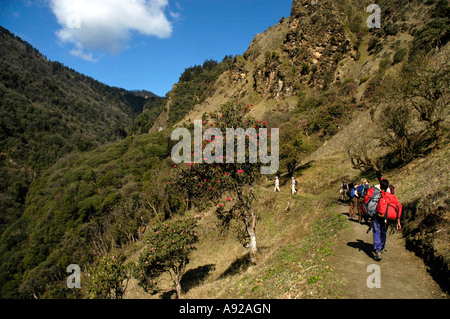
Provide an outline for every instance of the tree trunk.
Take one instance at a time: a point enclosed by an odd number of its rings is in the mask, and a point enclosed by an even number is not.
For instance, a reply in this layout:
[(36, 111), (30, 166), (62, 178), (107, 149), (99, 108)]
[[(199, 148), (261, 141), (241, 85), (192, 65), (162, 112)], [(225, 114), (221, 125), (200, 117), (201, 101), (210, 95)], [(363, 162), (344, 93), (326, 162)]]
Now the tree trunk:
[(245, 215), (245, 223), (247, 230), (247, 232), (250, 238), (249, 246), (250, 252), (250, 259), (252, 263), (257, 264), (257, 258), (259, 254), (257, 246), (256, 235), (256, 214), (252, 206), (254, 196), (253, 195), (252, 189), (250, 189), (247, 208), (248, 210)]
[(181, 296), (182, 290), (180, 282), (181, 280), (181, 276), (180, 276), (176, 274), (174, 280), (176, 288), (177, 298), (177, 299), (181, 299)]
[(253, 264), (257, 264), (257, 258), (259, 254), (257, 246), (256, 233), (256, 214), (252, 206), (253, 201), (254, 197), (252, 189), (250, 187), (249, 194), (244, 202), (244, 196), (242, 192), (242, 187), (237, 187), (236, 191), (239, 201), (245, 203), (244, 206), (243, 219), (246, 229), (247, 233), (250, 237), (250, 241), (248, 245), (250, 252), (250, 259)]
[(248, 234), (250, 238), (249, 246), (250, 254), (250, 259), (252, 263), (256, 264), (258, 255), (259, 254), (257, 246), (256, 235), (255, 228), (256, 230), (256, 215), (252, 209), (251, 211), (251, 215), (248, 217), (252, 220), (248, 221), (246, 217), (246, 222), (245, 222)]

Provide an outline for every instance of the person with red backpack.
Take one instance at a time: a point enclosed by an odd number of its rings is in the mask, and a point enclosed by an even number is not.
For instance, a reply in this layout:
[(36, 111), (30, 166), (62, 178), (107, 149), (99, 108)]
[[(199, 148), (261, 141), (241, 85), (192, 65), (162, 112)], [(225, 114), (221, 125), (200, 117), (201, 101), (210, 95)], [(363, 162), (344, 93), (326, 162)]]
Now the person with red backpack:
[(377, 207), (377, 213), (372, 218), (373, 241), (375, 253), (375, 260), (380, 262), (382, 258), (381, 254), (385, 249), (387, 230), (389, 224), (397, 223), (397, 230), (401, 229), (400, 219), (402, 211), (402, 206), (396, 196), (388, 192), (389, 186), (389, 181), (383, 177), (380, 181), (381, 198), (379, 200)]

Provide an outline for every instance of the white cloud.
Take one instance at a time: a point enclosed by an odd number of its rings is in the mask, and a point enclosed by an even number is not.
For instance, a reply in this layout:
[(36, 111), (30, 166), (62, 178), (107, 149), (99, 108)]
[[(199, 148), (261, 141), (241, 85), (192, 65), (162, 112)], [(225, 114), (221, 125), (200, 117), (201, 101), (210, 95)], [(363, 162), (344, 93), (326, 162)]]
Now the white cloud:
[(117, 53), (126, 48), (132, 31), (136, 31), (142, 34), (164, 38), (170, 37), (172, 32), (172, 25), (166, 17), (164, 11), (168, 4), (168, 0), (51, 0), (51, 8), (62, 28), (55, 33), (63, 43), (70, 43), (74, 45), (71, 54), (90, 61), (95, 61), (92, 52), (102, 52)]
[[(180, 18), (180, 14), (181, 13), (177, 12), (170, 10), (169, 13), (172, 18), (176, 20), (178, 20)], [(181, 5), (177, 2), (176, 1), (175, 5), (178, 11), (182, 11), (183, 9)]]
[(86, 53), (80, 48), (75, 48), (70, 51), (70, 52), (72, 55), (77, 56), (85, 60), (93, 62), (95, 62), (99, 59), (94, 58), (92, 53)]

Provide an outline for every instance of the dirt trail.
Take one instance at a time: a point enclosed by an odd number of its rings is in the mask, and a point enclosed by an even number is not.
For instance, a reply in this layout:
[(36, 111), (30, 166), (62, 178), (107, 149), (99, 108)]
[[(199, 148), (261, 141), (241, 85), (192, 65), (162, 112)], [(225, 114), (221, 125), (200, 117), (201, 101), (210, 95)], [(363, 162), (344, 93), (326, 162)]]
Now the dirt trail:
[[(341, 282), (344, 293), (344, 298), (357, 299), (436, 299), (449, 298), (427, 272), (425, 263), (412, 252), (406, 250), (404, 240), (398, 230), (392, 235), (388, 235), (386, 243), (387, 252), (383, 253), (383, 259), (378, 262), (373, 259), (373, 241), (372, 232), (367, 233), (368, 226), (359, 224), (359, 222), (349, 220), (350, 227), (343, 232), (336, 246), (334, 255), (329, 257), (328, 261), (334, 269), (334, 273)], [(375, 283), (375, 271), (368, 266), (373, 265), (378, 265), (381, 288), (368, 288), (367, 281), (370, 276), (369, 283)], [(348, 218), (348, 205), (339, 205), (339, 213), (343, 214)]]

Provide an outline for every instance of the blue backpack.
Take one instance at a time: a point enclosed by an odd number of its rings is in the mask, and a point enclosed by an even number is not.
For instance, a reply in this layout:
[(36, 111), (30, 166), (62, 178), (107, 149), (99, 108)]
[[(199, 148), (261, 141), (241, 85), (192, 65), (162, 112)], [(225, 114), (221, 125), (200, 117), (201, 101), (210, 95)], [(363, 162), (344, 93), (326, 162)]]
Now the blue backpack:
[(364, 191), (364, 185), (360, 185), (358, 186), (357, 186), (356, 190), (358, 191), (359, 197), (363, 197), (365, 196)]

